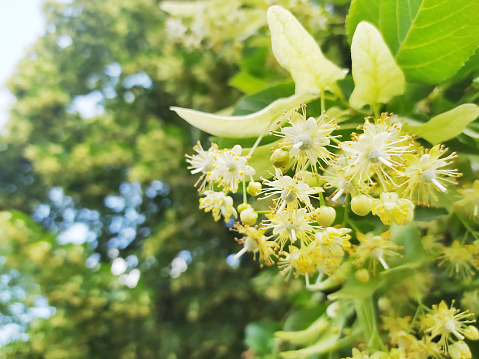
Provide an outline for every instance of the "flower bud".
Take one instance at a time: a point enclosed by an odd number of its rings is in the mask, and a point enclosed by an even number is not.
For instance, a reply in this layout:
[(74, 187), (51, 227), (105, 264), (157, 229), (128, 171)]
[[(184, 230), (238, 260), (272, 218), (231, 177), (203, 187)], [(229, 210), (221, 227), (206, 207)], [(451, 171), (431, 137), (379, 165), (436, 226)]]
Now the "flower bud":
[(353, 212), (357, 215), (361, 216), (365, 216), (371, 211), (373, 204), (373, 202), (371, 198), (365, 195), (361, 195), (353, 198), (352, 197), (351, 204), (351, 208)]
[(251, 206), (248, 208), (244, 209), (240, 214), (241, 221), (246, 225), (250, 225), (251, 226), (255, 224), (257, 220), (258, 216), (258, 215)]
[(246, 209), (249, 208), (251, 208), (251, 205), (247, 203), (240, 203), (242, 204), (238, 205), (237, 209), (239, 213), (240, 213)]
[(355, 272), (355, 278), (359, 281), (363, 283), (365, 283), (369, 281), (370, 277), (368, 270), (363, 268)]
[(270, 159), (274, 167), (278, 168), (285, 167), (288, 165), (289, 159), (289, 154), (288, 152), (281, 149), (276, 149), (271, 156)]
[(381, 311), (386, 312), (390, 311), (391, 309), (391, 304), (389, 300), (385, 297), (380, 297), (378, 300), (378, 307)]
[(252, 196), (257, 196), (259, 193), (262, 187), (261, 183), (259, 182), (250, 182), (248, 185), (247, 189), (247, 193), (251, 195)]
[(328, 227), (334, 222), (336, 215), (334, 208), (326, 206), (323, 206), (318, 209), (317, 209), (315, 218), (317, 222), (319, 225), (324, 227)]
[(464, 334), (467, 339), (472, 340), (478, 340), (479, 338), (479, 330), (474, 326), (470, 325), (464, 330)]
[(472, 359), (472, 355), (470, 350), (468, 346), (465, 342), (461, 341), (459, 341), (449, 346), (448, 351), (449, 356), (453, 359)]

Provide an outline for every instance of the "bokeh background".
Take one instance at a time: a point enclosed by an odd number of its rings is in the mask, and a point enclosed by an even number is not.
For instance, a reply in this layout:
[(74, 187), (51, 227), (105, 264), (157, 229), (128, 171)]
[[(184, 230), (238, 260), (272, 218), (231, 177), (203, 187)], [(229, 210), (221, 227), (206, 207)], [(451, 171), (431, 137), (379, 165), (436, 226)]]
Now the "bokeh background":
[[(349, 1), (259, 0), (217, 0), (190, 2), (147, 0), (20, 0), (0, 2), (0, 80), (5, 83), (0, 99), (2, 129), (0, 145), (0, 358), (124, 358), (249, 358), (273, 353), (272, 333), (280, 328), (287, 330), (302, 329), (325, 309), (319, 304), (322, 294), (306, 292), (298, 280), (283, 281), (275, 268), (261, 270), (250, 257), (235, 261), (232, 255), (240, 249), (226, 223), (212, 221), (211, 215), (199, 212), (197, 191), (192, 187), (196, 179), (187, 172), (184, 156), (199, 139), (207, 144), (208, 136), (188, 126), (168, 109), (173, 105), (213, 112), (229, 107), (241, 98), (276, 85), (260, 97), (274, 99), (293, 89), (289, 76), (273, 59), (266, 21), (266, 9), (276, 3), (289, 9), (318, 41), (329, 58), (348, 68), (349, 50), (344, 34), (344, 20)], [(247, 113), (253, 110), (238, 104), (235, 113)]]

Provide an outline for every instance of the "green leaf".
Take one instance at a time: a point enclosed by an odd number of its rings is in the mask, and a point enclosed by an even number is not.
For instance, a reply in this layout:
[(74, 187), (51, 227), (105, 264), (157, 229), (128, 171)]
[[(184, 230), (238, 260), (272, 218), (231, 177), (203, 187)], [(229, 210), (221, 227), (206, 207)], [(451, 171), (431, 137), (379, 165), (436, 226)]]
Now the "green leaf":
[[(259, 180), (261, 176), (266, 178), (270, 177), (267, 173), (268, 170), (272, 171), (273, 167), (270, 158), (272, 152), (272, 148), (276, 147), (281, 141), (281, 139), (276, 141), (265, 145), (259, 146), (255, 149), (254, 153), (248, 161), (248, 164), (253, 167), (257, 171), (253, 177), (255, 180)], [(242, 152), (242, 156), (247, 156), (251, 149), (249, 148), (244, 148)]]
[(389, 0), (385, 1), (377, 0), (354, 0), (351, 5), (346, 26), (348, 37), (351, 38), (358, 23), (365, 20), (378, 26), (385, 40), (395, 57), (397, 64), (404, 71), (407, 81), (431, 83), (438, 83), (452, 77), (476, 51), (479, 45), (479, 23), (476, 18), (479, 11), (479, 1), (461, 0), (454, 1), (444, 0)]
[(268, 9), (267, 18), (271, 33), (272, 47), (274, 55), (280, 65), (284, 68), (289, 71), (295, 83), (297, 94), (309, 91), (320, 91), (325, 89), (329, 89), (333, 92), (338, 93), (337, 81), (345, 77), (346, 72), (325, 58), (316, 42), (313, 38), (303, 27), (290, 12), (279, 6), (273, 6)]
[(352, 38), (357, 26), (361, 21), (365, 21), (379, 27), (380, 9), (381, 0), (352, 0), (348, 14), (346, 18), (346, 32), (348, 40), (351, 44)]
[(246, 115), (259, 111), (266, 107), (277, 99), (286, 97), (291, 96), (294, 92), (294, 83), (292, 82), (278, 84), (270, 87), (266, 89), (255, 93), (251, 95), (245, 96), (240, 99), (235, 106), (232, 114), (233, 116)]
[(405, 1), (393, 0), (391, 1), (380, 1), (380, 7), (379, 28), (389, 47), (394, 54), (397, 53), (409, 30), (414, 20), (423, 0), (411, 0)]
[(275, 337), (293, 344), (300, 345), (306, 345), (313, 342), (318, 339), (321, 333), (328, 329), (330, 325), (325, 317), (326, 316), (321, 316), (308, 326), (306, 329), (297, 331), (279, 331), (275, 333)]
[(251, 94), (265, 89), (270, 85), (265, 81), (258, 78), (245, 71), (240, 71), (231, 78), (228, 83), (229, 85), (234, 87), (247, 94)]
[(419, 136), (425, 139), (433, 145), (449, 140), (457, 136), (465, 129), (467, 125), (479, 116), (479, 107), (474, 104), (463, 104), (455, 108), (432, 118), (425, 124), (411, 129), (412, 131)]
[(395, 96), (403, 94), (405, 89), (405, 80), (402, 72), (395, 62), (393, 57), (377, 29), (372, 25), (366, 22), (361, 22), (357, 27), (354, 34), (351, 48), (352, 66), (352, 73), (355, 84), (355, 87), (350, 97), (349, 101), (352, 107), (360, 109), (367, 104), (372, 106), (378, 103), (387, 103)]
[(328, 295), (328, 300), (345, 299), (359, 299), (366, 298), (372, 295), (377, 288), (381, 284), (377, 277), (371, 277), (367, 283), (362, 283), (352, 276), (351, 276), (343, 287), (339, 290), (335, 292)]
[(248, 348), (254, 349), (257, 354), (268, 354), (273, 350), (274, 346), (274, 334), (278, 327), (277, 323), (273, 322), (270, 320), (263, 320), (260, 322), (254, 322), (247, 325), (245, 329), (245, 343)]
[(457, 0), (453, 1), (445, 0), (424, 0), (413, 23), (410, 28), (396, 55), (397, 62), (411, 81), (419, 81), (431, 83), (441, 82), (454, 75), (474, 53), (479, 45), (479, 24), (477, 20), (479, 12), (479, 1)]
[(236, 138), (244, 138), (258, 136), (276, 127), (274, 121), (280, 117), (285, 110), (289, 111), (296, 107), (302, 102), (307, 102), (318, 97), (318, 93), (301, 93), (286, 98), (278, 99), (260, 111), (248, 115), (240, 116), (228, 116), (206, 113), (190, 109), (175, 107), (170, 107), (171, 110), (176, 112), (179, 116), (192, 125), (210, 134), (217, 136)]

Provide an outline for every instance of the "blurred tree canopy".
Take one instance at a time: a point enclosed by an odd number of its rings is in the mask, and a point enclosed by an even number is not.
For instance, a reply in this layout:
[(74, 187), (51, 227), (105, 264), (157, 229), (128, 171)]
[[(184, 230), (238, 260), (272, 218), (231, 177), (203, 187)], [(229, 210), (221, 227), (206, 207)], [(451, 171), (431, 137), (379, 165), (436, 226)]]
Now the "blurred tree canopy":
[[(45, 1), (46, 31), (20, 63), (7, 86), (16, 98), (6, 130), (0, 141), (1, 272), (0, 289), (1, 324), (17, 333), (2, 348), (0, 358), (234, 358), (246, 350), (243, 340), (247, 323), (263, 320), (247, 329), (266, 328), (277, 329), (275, 321), (281, 320), (291, 302), (303, 307), (314, 296), (303, 291), (296, 281), (285, 282), (267, 271), (255, 278), (257, 266), (246, 259), (239, 265), (225, 261), (237, 248), (228, 227), (211, 223), (210, 216), (197, 211), (197, 194), (192, 189), (193, 179), (187, 173), (183, 154), (204, 135), (186, 125), (168, 110), (171, 105), (198, 108), (205, 111), (217, 111), (239, 99), (242, 93), (256, 92), (270, 84), (286, 81), (288, 77), (273, 60), (267, 34), (265, 13), (270, 2), (241, 1), (215, 2), (215, 7), (203, 6), (197, 15), (212, 31), (196, 38), (194, 46), (176, 41), (171, 28), (176, 7), (156, 0), (74, 0), (70, 2)], [(315, 2), (290, 0), (277, 2), (306, 18), (305, 26), (315, 34), (322, 34), (331, 20), (327, 48), (330, 53), (347, 52), (341, 22), (348, 6), (338, 5), (328, 13)], [(213, 8), (246, 20), (233, 29), (224, 28)]]

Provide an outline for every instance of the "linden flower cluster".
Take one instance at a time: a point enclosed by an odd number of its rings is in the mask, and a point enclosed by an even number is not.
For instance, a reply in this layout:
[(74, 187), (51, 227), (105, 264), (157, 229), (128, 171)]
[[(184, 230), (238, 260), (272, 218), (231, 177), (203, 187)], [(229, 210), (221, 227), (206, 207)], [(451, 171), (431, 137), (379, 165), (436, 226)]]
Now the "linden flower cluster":
[(472, 355), (469, 347), (465, 340), (479, 341), (479, 330), (471, 324), (476, 321), (471, 319), (475, 315), (467, 311), (463, 312), (454, 307), (454, 301), (450, 307), (442, 300), (438, 305), (433, 305), (431, 309), (424, 307), (426, 314), (413, 318), (409, 316), (400, 316), (392, 309), (387, 316), (382, 316), (382, 327), (388, 334), (390, 339), (387, 351), (376, 351), (370, 356), (354, 347), (352, 351), (353, 356), (345, 359), (403, 359), (407, 358), (422, 359), (434, 358), (471, 359)]
[[(326, 313), (301, 332), (276, 332), (276, 337), (295, 346), (310, 345), (305, 348), (280, 353), (283, 358), (303, 358), (337, 352), (341, 348), (359, 343), (352, 353), (354, 359), (418, 359), (437, 358), (468, 359), (472, 357), (466, 340), (479, 340), (479, 332), (472, 324), (472, 315), (442, 301), (430, 309), (422, 303), (432, 293), (441, 293), (432, 285), (453, 276), (462, 279), (472, 277), (479, 268), (479, 238), (473, 225), (460, 215), (463, 211), (475, 220), (479, 215), (479, 181), (467, 184), (456, 192), (451, 189), (461, 175), (454, 165), (455, 154), (437, 142), (453, 138), (440, 136), (430, 129), (467, 112), (477, 113), (476, 104), (464, 104), (410, 130), (433, 145), (426, 148), (407, 131), (402, 120), (392, 114), (380, 112), (382, 105), (405, 93), (406, 79), (377, 28), (364, 21), (358, 24), (351, 42), (352, 77), (355, 87), (347, 102), (337, 82), (346, 76), (345, 71), (326, 59), (313, 39), (291, 13), (278, 6), (271, 6), (267, 14), (274, 55), (280, 65), (290, 73), (295, 83), (295, 95), (275, 101), (263, 109), (249, 115), (233, 116), (202, 113), (191, 109), (172, 108), (182, 117), (195, 126), (216, 136), (231, 138), (258, 138), (252, 148), (243, 150), (240, 145), (221, 150), (213, 143), (207, 151), (199, 143), (194, 149), (196, 154), (186, 156), (191, 173), (199, 176), (196, 184), (201, 195), (200, 208), (212, 213), (216, 221), (221, 218), (239, 234), (238, 243), (242, 245), (235, 257), (251, 255), (263, 265), (277, 264), (282, 276), (304, 277), (307, 290), (328, 290), (327, 300), (331, 302)], [(449, 212), (437, 220), (406, 226), (414, 220), (416, 206), (437, 206)], [(382, 327), (376, 321), (376, 309), (384, 310), (386, 301), (393, 303)], [(348, 139), (341, 138), (353, 122), (356, 128), (358, 113), (375, 114), (364, 118)], [(320, 99), (321, 110), (311, 117), (304, 102)], [(462, 239), (460, 230), (445, 231), (445, 220), (455, 222), (466, 230)], [(446, 275), (431, 276), (431, 267), (436, 264)], [(415, 301), (418, 307), (414, 317), (400, 313), (413, 307)], [(475, 306), (476, 301), (470, 291), (466, 302)], [(326, 99), (336, 105), (326, 108)], [(268, 132), (273, 139), (263, 141)], [(465, 280), (454, 285), (467, 285)], [(373, 300), (381, 295), (376, 306)], [(386, 331), (390, 342), (384, 341)]]
[[(378, 264), (385, 270), (389, 269), (388, 262), (400, 257), (401, 247), (391, 241), (389, 231), (379, 234), (356, 232), (357, 246), (351, 243), (351, 230), (346, 216), (341, 224), (333, 225), (336, 219), (335, 205), (347, 206), (358, 216), (375, 215), (386, 225), (393, 223), (404, 226), (413, 220), (415, 204), (429, 205), (437, 199), (437, 193), (444, 192), (459, 174), (449, 166), (456, 154), (448, 154), (446, 149), (438, 145), (430, 149), (424, 149), (402, 130), (402, 123), (384, 112), (378, 119), (366, 118), (361, 133), (353, 133), (350, 141), (341, 142), (335, 132), (340, 128), (335, 120), (323, 114), (317, 118), (307, 116), (306, 105), (302, 104), (298, 108), (284, 114), (284, 123), (273, 135), (279, 138), (270, 158), (274, 173), (268, 172), (272, 178), (261, 177), (262, 183), (254, 181), (255, 170), (248, 164), (249, 156), (243, 156), (241, 146), (220, 150), (214, 143), (207, 151), (199, 144), (194, 147), (196, 154), (187, 156), (191, 173), (201, 175), (196, 183), (204, 197), (200, 199), (200, 208), (212, 213), (216, 221), (223, 217), (226, 222), (232, 217), (238, 220), (235, 230), (244, 236), (238, 240), (244, 246), (237, 257), (251, 251), (262, 264), (278, 263), (281, 275), (303, 275), (309, 288), (319, 284), (324, 275), (330, 276), (349, 256), (357, 267), (365, 266), (375, 274)], [(472, 273), (471, 265), (460, 265), (446, 250), (441, 263), (452, 262), (458, 272)], [(269, 200), (269, 210), (256, 212), (247, 195), (258, 198), (260, 205)], [(241, 183), (243, 192), (243, 202), (235, 209), (230, 193), (238, 192)], [(317, 275), (316, 284), (310, 285), (310, 278)], [(324, 192), (329, 192), (329, 197), (324, 197)], [(327, 199), (333, 206), (326, 206)]]

